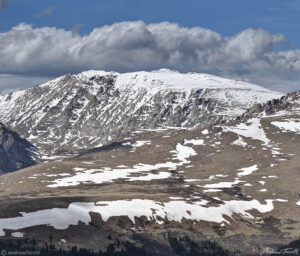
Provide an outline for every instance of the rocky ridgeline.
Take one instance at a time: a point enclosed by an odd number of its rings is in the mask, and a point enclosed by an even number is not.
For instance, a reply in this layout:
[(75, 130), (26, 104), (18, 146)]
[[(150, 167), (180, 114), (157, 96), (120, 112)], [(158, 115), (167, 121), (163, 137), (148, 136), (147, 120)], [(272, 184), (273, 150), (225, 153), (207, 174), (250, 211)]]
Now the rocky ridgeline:
[(18, 134), (8, 129), (0, 122), (0, 174), (17, 170), (28, 167), (35, 164), (38, 160), (37, 149), (31, 144), (27, 140), (20, 138)]
[(273, 99), (265, 103), (261, 103), (257, 104), (250, 108), (242, 115), (236, 118), (239, 120), (242, 120), (247, 119), (253, 117), (258, 114), (261, 113), (265, 112), (266, 115), (270, 115), (279, 111), (300, 108), (300, 90), (295, 92), (289, 93), (277, 99)]

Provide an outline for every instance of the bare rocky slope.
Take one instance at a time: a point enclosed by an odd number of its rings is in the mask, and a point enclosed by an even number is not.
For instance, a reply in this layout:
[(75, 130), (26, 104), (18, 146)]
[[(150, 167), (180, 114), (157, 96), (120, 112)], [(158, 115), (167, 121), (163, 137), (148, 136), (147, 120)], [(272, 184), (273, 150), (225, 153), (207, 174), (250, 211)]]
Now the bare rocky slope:
[(246, 111), (240, 116), (236, 118), (238, 119), (246, 119), (255, 115), (259, 113), (265, 112), (268, 116), (269, 115), (282, 110), (287, 110), (295, 108), (295, 106), (299, 105), (300, 99), (300, 91), (294, 91), (296, 92), (289, 93), (277, 99), (275, 98), (265, 103), (261, 104), (261, 103), (257, 104), (250, 108)]
[(34, 165), (38, 160), (38, 156), (37, 149), (30, 143), (26, 140), (22, 138), (15, 132), (8, 129), (0, 122), (0, 175), (5, 173), (14, 171)]
[(69, 74), (33, 88), (0, 96), (0, 115), (3, 122), (40, 149), (44, 154), (49, 156), (54, 155), (59, 156), (71, 154), (78, 150), (100, 146), (126, 137), (130, 132), (140, 129), (151, 129), (159, 127), (188, 127), (203, 126), (234, 118), (240, 115), (248, 108), (256, 104), (282, 96), (282, 94), (270, 91), (262, 87), (244, 82), (227, 79), (205, 74), (195, 73), (182, 74), (171, 70), (161, 70), (149, 72), (138, 72), (122, 74), (114, 72), (94, 71), (89, 71), (74, 75)]

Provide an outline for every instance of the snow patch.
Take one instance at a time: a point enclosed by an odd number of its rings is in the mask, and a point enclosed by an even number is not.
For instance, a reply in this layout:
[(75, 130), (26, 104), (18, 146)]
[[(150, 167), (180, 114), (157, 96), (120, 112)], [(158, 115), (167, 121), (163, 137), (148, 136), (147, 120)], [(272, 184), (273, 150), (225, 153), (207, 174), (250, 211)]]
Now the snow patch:
[(243, 140), (241, 136), (238, 136), (238, 139), (232, 142), (231, 145), (236, 145), (244, 147), (248, 146), (247, 145), (247, 143)]
[(148, 141), (144, 140), (146, 141), (137, 141), (133, 144), (131, 145), (134, 147), (140, 147), (144, 145), (150, 145), (151, 143), (151, 141)]
[(209, 133), (208, 129), (206, 129), (201, 132), (203, 135), (208, 135)]
[(288, 200), (282, 199), (276, 199), (276, 201), (281, 202), (288, 202)]
[(265, 200), (267, 204), (261, 204), (258, 200), (246, 201), (239, 201), (235, 200), (229, 201), (224, 201), (221, 205), (210, 207), (204, 206), (202, 201), (193, 203), (193, 204), (183, 201), (172, 201), (164, 203), (158, 202), (151, 200), (134, 199), (132, 200), (102, 201), (95, 203), (71, 203), (68, 208), (56, 208), (27, 213), (21, 212), (21, 217), (7, 218), (0, 219), (0, 236), (5, 236), (5, 229), (17, 230), (40, 225), (48, 225), (59, 230), (67, 229), (71, 225), (77, 225), (79, 221), (88, 224), (91, 220), (89, 213), (93, 212), (101, 214), (103, 221), (107, 221), (110, 217), (117, 216), (128, 216), (134, 224), (135, 222), (135, 217), (145, 216), (149, 219), (158, 221), (158, 217), (165, 219), (181, 222), (183, 218), (198, 221), (204, 221), (220, 223), (225, 222), (230, 223), (224, 216), (232, 217), (233, 214), (239, 214), (246, 218), (254, 218), (248, 211), (255, 209), (262, 213), (266, 213), (274, 209), (273, 200)]
[(185, 139), (184, 141), (184, 145), (189, 144), (196, 145), (194, 146), (200, 145), (204, 145), (204, 140), (202, 139), (193, 139), (189, 140)]
[(207, 189), (202, 191), (205, 193), (216, 192), (222, 192), (222, 190), (220, 189)]
[(12, 238), (13, 237), (20, 238), (24, 237), (25, 233), (19, 232), (15, 232), (11, 233)]
[(224, 131), (231, 132), (233, 132), (239, 135), (257, 140), (258, 140), (262, 141), (264, 145), (268, 145), (270, 142), (270, 141), (267, 137), (261, 125), (260, 120), (259, 118), (253, 118), (249, 120), (247, 124), (245, 123), (241, 123), (235, 126), (223, 126)]
[(230, 188), (243, 182), (245, 181), (236, 180), (233, 182), (223, 182), (211, 184), (207, 184), (203, 186), (199, 186), (201, 187), (208, 188)]
[[(184, 146), (178, 143), (175, 150), (171, 152), (176, 154), (173, 159), (179, 160), (178, 163), (169, 161), (164, 163), (160, 163), (153, 165), (140, 163), (135, 165), (131, 168), (121, 166), (121, 168), (114, 169), (109, 167), (105, 167), (101, 169), (92, 169), (88, 170), (84, 168), (74, 168), (75, 174), (70, 177), (66, 177), (52, 181), (54, 183), (46, 187), (53, 187), (51, 188), (73, 186), (79, 185), (82, 183), (88, 183), (101, 184), (107, 182), (112, 182), (118, 179), (125, 179), (129, 181), (149, 181), (155, 179), (166, 179), (171, 177), (171, 173), (167, 172), (151, 173), (146, 173), (155, 170), (157, 171), (161, 169), (176, 170), (178, 166), (181, 166), (190, 162), (190, 161), (186, 159), (197, 154), (191, 147)], [(140, 176), (136, 176), (132, 177), (133, 174), (143, 174)]]
[(271, 124), (281, 129), (285, 132), (294, 132), (298, 134), (300, 134), (300, 120), (288, 120), (284, 121), (277, 121), (271, 122)]
[(255, 163), (255, 165), (248, 167), (238, 169), (242, 171), (242, 172), (237, 173), (238, 176), (245, 176), (249, 175), (258, 170), (258, 167)]
[(194, 149), (190, 147), (184, 146), (181, 144), (179, 142), (176, 146), (175, 160), (176, 159), (177, 159), (183, 163), (187, 163), (191, 162), (187, 160), (189, 157), (197, 155), (197, 154)]

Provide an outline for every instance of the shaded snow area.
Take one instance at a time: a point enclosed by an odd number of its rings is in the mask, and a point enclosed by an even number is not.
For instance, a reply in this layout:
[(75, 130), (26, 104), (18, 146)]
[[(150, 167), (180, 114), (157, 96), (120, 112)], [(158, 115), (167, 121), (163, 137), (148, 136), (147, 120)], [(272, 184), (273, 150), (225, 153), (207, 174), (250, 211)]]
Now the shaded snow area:
[(299, 134), (300, 134), (300, 120), (290, 119), (292, 120), (281, 121), (277, 121), (271, 122), (271, 124), (279, 128), (285, 132), (293, 132)]
[(68, 208), (56, 208), (27, 213), (22, 212), (20, 217), (0, 219), (0, 236), (5, 236), (5, 229), (18, 230), (29, 227), (41, 225), (47, 225), (57, 229), (66, 229), (71, 225), (76, 225), (80, 221), (87, 224), (92, 220), (88, 212), (93, 212), (101, 214), (103, 221), (107, 221), (111, 216), (128, 216), (135, 223), (135, 217), (147, 216), (148, 220), (153, 220), (160, 224), (165, 220), (182, 221), (183, 218), (198, 221), (206, 221), (220, 223), (224, 222), (229, 223), (228, 219), (234, 214), (240, 214), (246, 218), (254, 218), (248, 211), (255, 209), (261, 213), (270, 212), (273, 208), (273, 200), (268, 200), (263, 204), (256, 200), (248, 201), (224, 201), (224, 204), (207, 208), (201, 201), (190, 204), (184, 201), (172, 201), (164, 203), (148, 200), (134, 199), (132, 200), (102, 201), (95, 203), (71, 203)]
[[(162, 163), (158, 163), (153, 165), (140, 163), (135, 165), (131, 168), (125, 167), (114, 168), (106, 167), (99, 169), (73, 168), (75, 174), (70, 177), (64, 177), (53, 181), (52, 180), (53, 184), (47, 186), (52, 188), (59, 187), (63, 187), (80, 185), (82, 183), (88, 183), (101, 184), (107, 182), (112, 182), (118, 179), (125, 179), (128, 181), (148, 181), (158, 179), (166, 179), (171, 177), (171, 172), (167, 172), (166, 170), (176, 170), (178, 167), (188, 163), (190, 163), (189, 158), (196, 155), (195, 149), (178, 143), (176, 146), (176, 150), (171, 151), (174, 155), (173, 160), (177, 161), (169, 161)], [(152, 142), (147, 141), (139, 144), (148, 145)], [(160, 171), (157, 173), (151, 173), (151, 171)], [(61, 173), (60, 176), (64, 176)]]

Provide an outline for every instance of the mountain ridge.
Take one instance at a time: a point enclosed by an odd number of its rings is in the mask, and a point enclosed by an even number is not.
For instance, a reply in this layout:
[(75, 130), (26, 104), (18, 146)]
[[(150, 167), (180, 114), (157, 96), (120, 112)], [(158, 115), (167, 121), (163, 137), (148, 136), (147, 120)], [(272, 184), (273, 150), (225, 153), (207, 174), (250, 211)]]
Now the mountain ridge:
[(273, 99), (265, 103), (261, 104), (261, 103), (257, 104), (250, 108), (245, 111), (241, 116), (237, 117), (237, 119), (243, 119), (248, 118), (260, 113), (265, 112), (265, 114), (269, 115), (280, 111), (298, 107), (300, 106), (300, 90), (298, 91), (292, 92), (285, 95), (280, 98), (276, 99)]
[(50, 151), (52, 155), (72, 154), (80, 148), (91, 148), (122, 139), (137, 129), (151, 129), (163, 126), (167, 126), (191, 128), (197, 125), (213, 124), (240, 115), (249, 107), (283, 95), (258, 86), (242, 82), (199, 73), (191, 73), (185, 74), (165, 69), (151, 72), (137, 72), (121, 74), (115, 72), (93, 71), (87, 71), (74, 75), (68, 74), (50, 81), (44, 84), (25, 90), (0, 96), (0, 106), (3, 122), (39, 148), (45, 154)]

